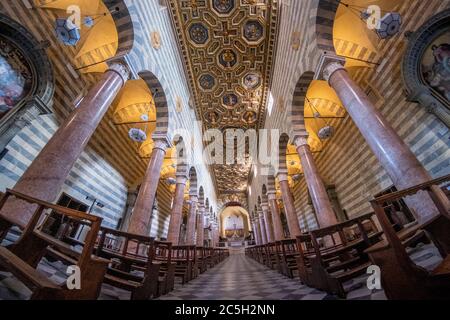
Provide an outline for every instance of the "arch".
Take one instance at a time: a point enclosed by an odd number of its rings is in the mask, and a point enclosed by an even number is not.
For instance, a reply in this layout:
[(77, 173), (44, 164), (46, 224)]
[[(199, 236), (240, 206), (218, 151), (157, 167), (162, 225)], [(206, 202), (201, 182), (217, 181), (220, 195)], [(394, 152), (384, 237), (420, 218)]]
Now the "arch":
[(243, 219), (245, 232), (244, 237), (248, 237), (250, 233), (252, 230), (251, 222), (251, 218), (249, 212), (244, 208), (240, 206), (229, 206), (223, 208), (219, 215), (219, 228), (220, 236), (224, 238), (226, 238), (225, 233), (225, 226), (224, 219), (229, 216), (233, 214), (238, 214), (242, 215), (245, 219)]
[(102, 0), (111, 13), (116, 26), (118, 34), (118, 46), (115, 58), (116, 57), (121, 57), (125, 56), (132, 51), (135, 41), (138, 41), (143, 38), (141, 27), (138, 21), (136, 9), (132, 3), (125, 4), (125, 0)]
[(316, 44), (317, 50), (322, 53), (335, 53), (335, 50), (333, 40), (333, 29), (335, 17), (340, 3), (340, 1), (332, 0), (315, 0), (313, 5), (313, 9), (315, 12), (311, 16), (315, 17), (314, 26), (314, 31), (315, 37), (313, 40)]
[(291, 115), (291, 122), (294, 135), (301, 135), (306, 133), (304, 114), (305, 102), (306, 94), (310, 85), (314, 79), (314, 72), (308, 71), (302, 74), (299, 79), (297, 83), (294, 91), (292, 104)]
[(267, 190), (266, 184), (263, 184), (262, 187), (262, 203), (268, 203)]
[(204, 205), (204, 201), (205, 199), (204, 197), (205, 195), (203, 186), (200, 186), (199, 191), (199, 204)]
[(55, 80), (51, 63), (43, 46), (26, 28), (6, 15), (0, 13), (0, 34), (15, 44), (22, 51), (29, 63), (33, 73), (33, 87), (31, 90), (30, 95), (39, 98), (45, 105), (51, 105), (52, 100), (55, 89)]
[(156, 115), (156, 126), (155, 130), (152, 135), (152, 139), (165, 139), (168, 143), (171, 140), (168, 135), (169, 125), (169, 112), (167, 99), (166, 94), (160, 82), (156, 76), (152, 72), (148, 71), (141, 71), (138, 75), (145, 81), (151, 92), (155, 103)]
[(190, 186), (189, 195), (192, 196), (196, 196), (198, 195), (197, 186), (198, 181), (197, 177), (197, 173), (195, 167), (191, 167), (189, 171), (189, 176)]

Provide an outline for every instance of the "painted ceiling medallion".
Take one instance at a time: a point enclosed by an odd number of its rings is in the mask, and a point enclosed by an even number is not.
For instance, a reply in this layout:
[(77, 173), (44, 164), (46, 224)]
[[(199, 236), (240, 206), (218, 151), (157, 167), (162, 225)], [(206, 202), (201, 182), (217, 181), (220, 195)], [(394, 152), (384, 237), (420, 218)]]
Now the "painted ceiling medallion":
[(242, 116), (242, 120), (248, 124), (252, 124), (256, 122), (257, 120), (257, 115), (255, 111), (247, 110), (249, 111), (245, 111)]
[(220, 122), (221, 118), (220, 114), (216, 111), (209, 111), (205, 113), (205, 119), (208, 123), (212, 125), (216, 125)]
[(248, 20), (244, 26), (243, 30), (243, 34), (245, 38), (248, 42), (258, 42), (263, 39), (264, 29), (264, 28), (260, 22), (256, 20)]
[(237, 95), (235, 94), (227, 94), (223, 96), (223, 104), (226, 108), (231, 109), (232, 109), (237, 105), (239, 100)]
[(251, 72), (246, 74), (243, 80), (243, 84), (246, 89), (249, 90), (253, 90), (259, 87), (261, 83), (261, 78), (257, 73)]
[(233, 50), (229, 49), (224, 49), (226, 50), (221, 51), (218, 57), (220, 65), (221, 65), (225, 68), (233, 68), (237, 63), (237, 56), (235, 52)]
[(201, 76), (200, 75), (199, 82), (200, 86), (205, 90), (211, 90), (214, 88), (215, 84), (215, 80), (213, 76), (209, 74), (205, 74)]
[(206, 44), (209, 38), (209, 33), (207, 28), (201, 23), (193, 23), (189, 29), (190, 38), (195, 44), (202, 45)]
[(229, 14), (235, 7), (235, 0), (212, 0), (213, 4), (213, 8), (220, 14)]

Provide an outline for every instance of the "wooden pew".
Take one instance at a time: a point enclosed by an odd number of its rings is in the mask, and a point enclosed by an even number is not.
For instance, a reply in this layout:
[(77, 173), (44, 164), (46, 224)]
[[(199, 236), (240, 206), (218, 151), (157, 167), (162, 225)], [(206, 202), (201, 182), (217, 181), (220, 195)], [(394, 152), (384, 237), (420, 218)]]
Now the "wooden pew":
[[(7, 200), (14, 198), (18, 201), (35, 205), (37, 208), (27, 226), (23, 229), (23, 233), (17, 242), (7, 247), (0, 247), (0, 265), (14, 275), (33, 291), (31, 299), (80, 299), (93, 300), (97, 299), (100, 292), (108, 261), (96, 257), (92, 255), (98, 231), (99, 231), (102, 219), (99, 217), (48, 203), (8, 189), (0, 201), (0, 211)], [(66, 283), (59, 285), (47, 278), (40, 272), (36, 268), (48, 249), (56, 249), (69, 257), (72, 265), (80, 268), (81, 284), (81, 289), (68, 290)], [(43, 232), (41, 223), (44, 219), (44, 214), (50, 209), (74, 221), (89, 224), (89, 230), (84, 243), (76, 247), (70, 245)], [(15, 223), (0, 215), (2, 229), (0, 233), (3, 237)]]
[[(312, 231), (307, 235), (302, 235), (297, 237), (297, 242), (298, 256), (296, 257), (299, 276), (302, 282), (308, 285), (342, 297), (346, 297), (346, 293), (343, 287), (343, 283), (366, 272), (367, 269), (371, 264), (367, 255), (363, 251), (381, 240), (382, 232), (378, 231), (373, 219), (374, 213), (369, 213), (335, 225)], [(364, 226), (367, 221), (370, 227)]]
[(198, 273), (202, 274), (203, 273), (207, 270), (207, 266), (206, 249), (205, 247), (196, 247), (197, 264), (198, 268)]
[(297, 244), (295, 239), (284, 239), (278, 242), (279, 250), (281, 251), (280, 260), (280, 267), (281, 273), (290, 278), (294, 278), (297, 271), (297, 261), (296, 259), (298, 255)]
[(267, 255), (266, 264), (268, 267), (274, 270), (279, 270), (280, 268), (280, 263), (278, 254), (277, 249), (277, 244), (276, 242), (272, 242), (265, 245), (266, 255)]
[[(390, 299), (450, 299), (450, 207), (448, 199), (439, 192), (439, 185), (450, 182), (450, 175), (404, 190), (382, 196), (370, 201), (385, 234), (385, 240), (373, 246), (366, 250), (373, 264), (379, 266), (381, 270), (381, 282), (386, 295)], [(438, 214), (423, 220), (418, 220), (416, 224), (404, 229), (397, 233), (393, 228), (383, 208), (384, 203), (397, 200), (413, 195), (419, 192), (427, 192), (439, 210)], [(407, 248), (410, 244), (421, 232), (425, 232), (438, 249), (443, 259), (439, 265), (432, 270), (427, 270), (415, 264), (408, 255)]]
[(175, 277), (181, 279), (181, 283), (184, 284), (195, 278), (197, 275), (197, 256), (196, 249), (195, 245), (181, 245), (177, 246), (172, 246), (172, 261), (176, 263), (175, 272)]
[(114, 286), (131, 292), (131, 300), (146, 300), (157, 297), (173, 289), (175, 265), (171, 263), (171, 243), (156, 241), (153, 238), (110, 229), (102, 227), (96, 248), (96, 254), (100, 257), (111, 260), (104, 282)]

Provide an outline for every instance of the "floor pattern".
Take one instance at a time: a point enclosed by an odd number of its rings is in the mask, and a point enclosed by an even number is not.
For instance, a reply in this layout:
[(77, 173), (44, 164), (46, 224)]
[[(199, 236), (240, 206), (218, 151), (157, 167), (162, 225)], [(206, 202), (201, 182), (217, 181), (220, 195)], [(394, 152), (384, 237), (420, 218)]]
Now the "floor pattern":
[[(337, 297), (303, 285), (296, 279), (290, 279), (262, 265), (241, 253), (231, 254), (229, 258), (214, 268), (207, 271), (184, 286), (177, 282), (174, 291), (158, 299), (162, 300), (326, 300), (337, 299)], [(0, 300), (24, 300), (29, 298), (31, 293), (24, 285), (9, 273), (0, 271)], [(382, 300), (386, 298), (382, 290), (369, 290), (366, 285), (367, 276), (363, 275), (346, 283), (345, 287), (348, 292), (347, 299), (354, 300)], [(431, 268), (439, 263), (441, 259), (433, 245), (421, 245), (411, 251), (410, 255), (418, 265), (427, 268)], [(59, 283), (63, 283), (67, 277), (66, 271), (68, 267), (60, 262), (51, 262), (44, 258), (38, 268), (42, 272), (51, 279)], [(130, 293), (104, 284), (99, 300), (130, 300)]]

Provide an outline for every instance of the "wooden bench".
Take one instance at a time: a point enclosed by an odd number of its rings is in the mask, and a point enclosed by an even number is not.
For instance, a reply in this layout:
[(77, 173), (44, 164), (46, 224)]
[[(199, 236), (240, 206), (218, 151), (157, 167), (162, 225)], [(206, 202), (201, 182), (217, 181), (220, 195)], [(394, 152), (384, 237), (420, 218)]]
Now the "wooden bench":
[(156, 241), (153, 238), (105, 228), (101, 228), (96, 248), (96, 254), (100, 257), (111, 260), (104, 282), (111, 285), (131, 292), (131, 300), (148, 300), (167, 293), (173, 289), (175, 266), (171, 261), (171, 243)]
[(198, 268), (198, 272), (201, 274), (205, 272), (207, 269), (207, 268), (206, 247), (196, 247), (197, 263)]
[[(94, 300), (98, 298), (108, 262), (92, 255), (98, 231), (99, 231), (102, 219), (99, 217), (59, 206), (36, 199), (8, 189), (0, 201), (0, 211), (8, 199), (14, 199), (20, 202), (31, 204), (37, 207), (30, 221), (25, 227), (18, 225), (23, 231), (21, 236), (17, 242), (7, 247), (0, 247), (0, 265), (14, 275), (32, 291), (32, 299), (79, 299)], [(37, 270), (37, 267), (49, 248), (63, 252), (69, 257), (72, 265), (80, 268), (81, 289), (70, 290), (65, 283), (58, 284), (44, 276), (44, 274)], [(89, 224), (89, 230), (82, 246), (72, 246), (43, 232), (41, 223), (45, 217), (45, 212), (51, 210), (72, 220)], [(9, 228), (16, 224), (4, 216), (0, 216), (1, 226), (0, 234), (4, 237), (7, 233)]]
[[(450, 175), (404, 190), (381, 196), (371, 201), (372, 206), (382, 227), (386, 239), (366, 250), (373, 264), (379, 266), (381, 270), (381, 282), (386, 295), (390, 299), (450, 299), (450, 203), (440, 190), (439, 185), (450, 182)], [(396, 233), (383, 208), (384, 203), (398, 200), (415, 194), (421, 191), (428, 193), (438, 209), (439, 214), (419, 221), (415, 224)], [(425, 232), (439, 251), (443, 259), (439, 265), (432, 270), (427, 270), (415, 264), (409, 256), (407, 249), (414, 239), (421, 236)]]
[(175, 272), (175, 277), (181, 279), (181, 283), (184, 284), (195, 278), (197, 275), (197, 256), (196, 247), (193, 245), (179, 245), (172, 247), (172, 261), (176, 263)]
[(280, 241), (279, 240), (278, 244), (280, 255), (280, 267), (281, 273), (290, 278), (294, 278), (298, 270), (296, 257), (298, 256), (298, 251), (297, 246), (296, 239), (284, 239)]
[[(299, 276), (301, 281), (307, 285), (342, 297), (346, 297), (346, 293), (343, 287), (343, 283), (366, 272), (367, 269), (371, 264), (367, 255), (363, 251), (381, 240), (382, 232), (378, 231), (373, 219), (374, 213), (369, 213), (332, 226), (312, 231), (308, 234), (302, 235), (297, 237), (297, 242), (298, 256), (296, 257)], [(365, 222), (369, 222), (370, 228), (365, 227)], [(355, 225), (357, 228), (355, 233)]]

